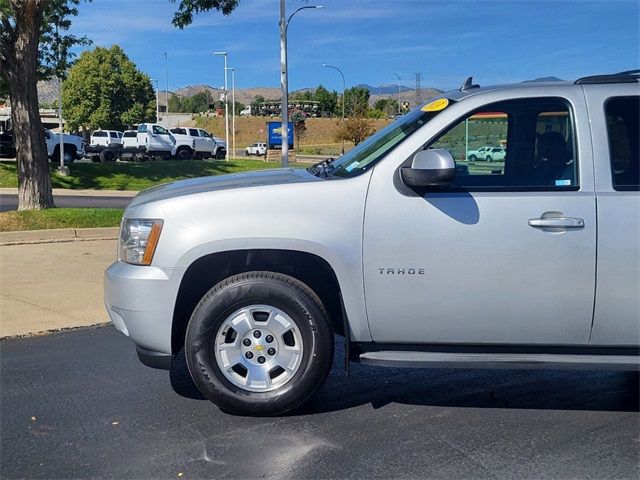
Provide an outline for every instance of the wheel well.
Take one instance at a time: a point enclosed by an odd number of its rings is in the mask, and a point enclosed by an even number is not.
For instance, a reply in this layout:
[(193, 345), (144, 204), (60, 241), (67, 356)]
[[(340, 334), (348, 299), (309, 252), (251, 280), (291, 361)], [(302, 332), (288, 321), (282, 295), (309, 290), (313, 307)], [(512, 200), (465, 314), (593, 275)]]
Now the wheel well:
[(182, 145), (177, 148), (177, 152), (183, 151), (184, 150), (193, 151), (193, 150), (190, 146), (186, 145)]
[[(64, 151), (67, 152), (74, 152), (74, 154), (77, 150), (77, 148), (74, 144), (70, 144), (64, 143)], [(55, 145), (53, 150), (53, 154), (59, 153), (59, 143)]]
[(340, 288), (333, 269), (325, 260), (315, 255), (298, 251), (263, 249), (259, 250), (242, 250), (216, 253), (205, 256), (193, 262), (188, 268), (181, 282), (175, 305), (172, 324), (172, 353), (177, 353), (183, 346), (187, 325), (194, 308), (207, 291), (224, 279), (237, 274), (250, 271), (270, 271), (289, 275), (308, 285), (320, 298), (326, 308), (336, 333), (343, 334), (342, 310), (340, 303)]

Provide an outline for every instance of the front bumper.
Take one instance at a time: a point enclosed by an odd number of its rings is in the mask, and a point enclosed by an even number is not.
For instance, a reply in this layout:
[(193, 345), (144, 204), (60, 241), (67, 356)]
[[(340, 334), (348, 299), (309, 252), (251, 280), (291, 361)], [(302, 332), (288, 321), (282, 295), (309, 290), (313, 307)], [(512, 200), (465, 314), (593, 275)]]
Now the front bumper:
[(104, 275), (104, 293), (105, 307), (114, 326), (133, 341), (138, 347), (138, 356), (144, 364), (163, 369), (171, 354), (171, 331), (174, 307), (180, 283), (185, 269), (173, 269), (150, 266), (139, 266), (117, 261), (108, 267)]

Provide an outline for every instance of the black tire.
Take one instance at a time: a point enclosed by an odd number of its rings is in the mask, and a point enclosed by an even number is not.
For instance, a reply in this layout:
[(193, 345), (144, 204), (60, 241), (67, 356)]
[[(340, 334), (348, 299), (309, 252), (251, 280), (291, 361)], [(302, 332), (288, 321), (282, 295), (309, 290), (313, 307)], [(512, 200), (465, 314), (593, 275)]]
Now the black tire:
[(178, 150), (177, 155), (176, 155), (178, 160), (191, 160), (193, 157), (193, 152), (188, 148), (182, 148)]
[(115, 162), (116, 158), (115, 154), (112, 150), (108, 149), (104, 149), (99, 153), (99, 158), (102, 163), (108, 163)]
[(487, 156), (485, 160), (488, 162), (491, 162), (492, 161), (492, 157), (490, 155), (488, 156)]
[[(269, 416), (282, 414), (300, 406), (323, 384), (331, 368), (334, 349), (334, 338), (331, 323), (320, 299), (309, 287), (296, 279), (282, 274), (261, 271), (244, 273), (230, 277), (213, 287), (201, 300), (193, 312), (186, 331), (185, 348), (188, 367), (194, 381), (201, 393), (224, 411), (232, 414)], [(220, 328), (228, 317), (239, 309), (256, 304), (269, 305), (281, 310), (289, 316), (299, 330), (303, 349), (299, 367), (288, 381), (274, 390), (262, 392), (250, 391), (235, 385), (226, 377), (218, 366), (212, 346), (216, 343)]]
[(476, 161), (477, 159), (476, 155), (473, 155), (473, 154), (469, 156), (469, 161)]
[(219, 149), (216, 154), (215, 158), (218, 159), (224, 159), (226, 156), (226, 150), (222, 149)]
[[(75, 147), (70, 145), (64, 144), (64, 164), (68, 165), (72, 163), (77, 159), (77, 155)], [(59, 146), (55, 146), (49, 161), (53, 163), (59, 163), (60, 159), (60, 153)]]

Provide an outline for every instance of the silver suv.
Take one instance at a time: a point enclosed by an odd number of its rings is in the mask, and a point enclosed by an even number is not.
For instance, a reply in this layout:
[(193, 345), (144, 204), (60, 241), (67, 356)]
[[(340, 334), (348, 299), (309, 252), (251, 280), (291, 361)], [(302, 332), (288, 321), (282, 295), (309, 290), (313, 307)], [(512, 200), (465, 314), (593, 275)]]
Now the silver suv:
[[(640, 300), (639, 84), (637, 71), (585, 78), (572, 82), (530, 83), (480, 88), (469, 80), (458, 90), (448, 92), (394, 122), (336, 160), (305, 169), (281, 169), (186, 180), (152, 188), (138, 195), (126, 210), (121, 227), (118, 259), (105, 272), (105, 301), (113, 325), (135, 342), (140, 360), (147, 365), (172, 369), (172, 378), (178, 378), (183, 363), (202, 394), (228, 412), (258, 415), (280, 414), (300, 406), (320, 387), (331, 369), (335, 334), (344, 336), (346, 360), (393, 367), (588, 368), (631, 370), (639, 368)], [(471, 162), (467, 153), (478, 146), (502, 144), (507, 152), (503, 163)]]

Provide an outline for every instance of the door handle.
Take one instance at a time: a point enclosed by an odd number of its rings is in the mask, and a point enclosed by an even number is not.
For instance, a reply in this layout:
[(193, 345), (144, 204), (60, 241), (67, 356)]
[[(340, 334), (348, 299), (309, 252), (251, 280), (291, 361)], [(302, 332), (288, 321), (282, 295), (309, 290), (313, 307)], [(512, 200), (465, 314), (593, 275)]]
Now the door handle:
[(543, 215), (541, 218), (529, 219), (528, 224), (532, 227), (536, 228), (556, 230), (575, 229), (579, 229), (584, 228), (585, 224), (584, 220), (580, 218), (576, 218), (561, 216), (554, 216), (552, 217)]

